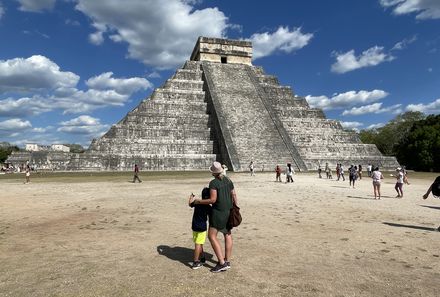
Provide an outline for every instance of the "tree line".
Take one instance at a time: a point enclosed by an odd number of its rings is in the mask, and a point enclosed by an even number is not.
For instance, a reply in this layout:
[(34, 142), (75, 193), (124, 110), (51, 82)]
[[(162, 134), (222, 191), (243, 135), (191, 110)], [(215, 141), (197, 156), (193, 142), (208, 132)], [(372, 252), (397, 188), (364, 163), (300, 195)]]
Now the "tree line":
[(429, 115), (427, 116), (420, 112), (407, 112), (397, 116), (382, 127), (375, 129), (361, 130), (359, 133), (360, 138), (363, 143), (371, 143), (376, 145), (382, 154), (389, 156), (395, 156), (400, 164), (406, 166), (406, 168), (418, 171), (431, 171), (440, 172), (440, 115)]

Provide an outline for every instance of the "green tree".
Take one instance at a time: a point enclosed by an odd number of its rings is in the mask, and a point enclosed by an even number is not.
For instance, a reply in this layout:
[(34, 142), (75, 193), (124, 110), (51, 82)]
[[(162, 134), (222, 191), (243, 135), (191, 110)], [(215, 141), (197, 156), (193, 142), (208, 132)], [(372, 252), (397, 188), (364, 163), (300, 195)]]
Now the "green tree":
[(420, 112), (407, 112), (397, 116), (381, 128), (370, 130), (361, 130), (359, 134), (361, 141), (365, 143), (372, 143), (376, 145), (381, 153), (388, 156), (396, 155), (397, 153), (396, 147), (400, 143), (406, 138), (410, 130), (414, 123), (424, 119), (425, 115)]
[(440, 171), (440, 115), (429, 115), (426, 119), (415, 122), (408, 132), (406, 136), (396, 147), (398, 161), (403, 164), (406, 164), (408, 168), (416, 170), (427, 171)]
[(12, 145), (6, 142), (2, 142), (0, 146), (0, 163), (4, 163), (10, 154), (14, 151), (19, 151), (19, 149), (16, 145)]

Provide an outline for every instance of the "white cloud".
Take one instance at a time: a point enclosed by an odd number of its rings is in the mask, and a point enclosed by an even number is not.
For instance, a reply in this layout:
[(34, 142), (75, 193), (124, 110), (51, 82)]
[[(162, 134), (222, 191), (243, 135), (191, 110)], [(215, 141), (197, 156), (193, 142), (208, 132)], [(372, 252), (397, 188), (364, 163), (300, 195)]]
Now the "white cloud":
[(20, 117), (37, 115), (42, 113), (51, 111), (54, 107), (49, 101), (39, 96), (32, 97), (34, 98), (25, 97), (17, 99), (9, 98), (4, 100), (0, 100), (0, 116), (5, 117)]
[(13, 118), (14, 119), (10, 119), (0, 122), (0, 130), (23, 130), (28, 129), (32, 127), (31, 123), (28, 121), (22, 121), (21, 119)]
[(107, 130), (109, 126), (101, 124), (99, 119), (90, 116), (84, 115), (79, 116), (79, 117), (66, 121), (60, 123), (61, 127), (57, 129), (57, 131), (72, 134), (77, 134), (90, 135), (94, 136), (99, 135), (103, 133)]
[[(8, 117), (36, 115), (57, 109), (61, 109), (65, 113), (84, 113), (108, 106), (122, 106), (130, 97), (135, 92), (153, 87), (147, 79), (138, 77), (126, 78), (114, 78), (112, 72), (103, 73), (86, 81), (89, 90), (78, 90), (77, 85), (80, 77), (72, 72), (63, 72), (57, 64), (43, 56), (33, 56), (27, 59), (17, 58), (0, 62), (0, 116)], [(17, 92), (34, 92), (32, 97), (23, 96), (15, 93), (16, 99), (10, 95), (6, 98), (1, 98), (1, 91), (5, 94)]]
[(415, 35), (409, 38), (406, 38), (401, 41), (396, 43), (391, 50), (402, 50), (406, 48), (407, 48), (408, 45), (416, 41), (417, 40), (417, 36)]
[(95, 31), (89, 39), (96, 44), (102, 43), (107, 35), (114, 42), (126, 42), (128, 46), (128, 57), (141, 61), (145, 64), (155, 66), (159, 68), (171, 68), (181, 64), (190, 55), (198, 36), (223, 37), (228, 26), (227, 22), (228, 18), (217, 8), (207, 8), (198, 10), (193, 7), (194, 1), (170, 0), (166, 1), (152, 0), (135, 0), (122, 3), (118, 0), (95, 1), (91, 0), (79, 0), (76, 8), (92, 19)]
[(409, 104), (406, 108), (406, 110), (411, 111), (418, 111), (422, 112), (426, 114), (439, 114), (440, 112), (440, 98), (428, 104)]
[(357, 92), (355, 91), (350, 91), (340, 94), (335, 94), (333, 97), (329, 98), (326, 96), (317, 96), (317, 97), (309, 95), (305, 97), (310, 106), (313, 107), (320, 108), (324, 110), (337, 109), (341, 109), (350, 107), (361, 104), (365, 104), (377, 101), (388, 96), (388, 93), (382, 90), (376, 90), (371, 91), (367, 91), (363, 90)]
[(131, 94), (137, 91), (141, 90), (145, 90), (154, 87), (147, 79), (137, 77), (125, 79), (117, 79), (112, 77), (113, 72), (107, 72), (97, 76), (93, 77), (86, 81), (86, 85), (91, 88), (101, 90), (109, 89), (113, 89), (120, 94)]
[(345, 110), (342, 114), (343, 115), (361, 115), (369, 113), (374, 113), (376, 114), (390, 112), (394, 114), (400, 113), (403, 110), (400, 108), (401, 104), (399, 104), (393, 105), (385, 108), (381, 108), (383, 103), (376, 103), (372, 104), (358, 107), (354, 107), (349, 110)]
[(40, 12), (44, 10), (51, 10), (54, 6), (56, 0), (17, 0), (20, 4), (20, 5), (19, 9), (23, 11), (34, 12)]
[(43, 133), (47, 131), (47, 128), (37, 127), (35, 128), (34, 129), (33, 127), (32, 132), (39, 133)]
[(370, 67), (375, 66), (384, 62), (392, 61), (394, 58), (393, 56), (384, 52), (384, 47), (375, 46), (364, 51), (358, 56), (355, 55), (355, 51), (351, 50), (345, 53), (332, 53), (336, 57), (336, 61), (331, 67), (331, 71), (337, 73), (344, 73), (358, 69), (366, 67)]
[(1, 19), (5, 12), (4, 7), (3, 9), (3, 5), (0, 1), (0, 19)]
[(71, 72), (66, 72), (60, 71), (60, 67), (49, 59), (40, 55), (35, 55), (28, 58), (16, 58), (8, 60), (0, 60), (0, 92), (26, 92), (35, 91), (39, 89), (54, 89), (62, 87), (75, 87), (79, 80), (79, 76)]
[(377, 129), (382, 127), (385, 126), (385, 123), (375, 123), (377, 124), (372, 124), (367, 127), (366, 126), (366, 130)]
[(416, 18), (421, 20), (428, 19), (440, 19), (440, 1), (436, 0), (380, 0), (380, 4), (384, 7), (393, 7), (393, 14), (400, 15), (413, 13), (417, 13)]
[(277, 31), (271, 34), (269, 32), (253, 34), (250, 38), (252, 42), (253, 46), (253, 59), (257, 59), (262, 57), (267, 56), (277, 51), (281, 51), (286, 53), (290, 53), (295, 50), (301, 49), (308, 44), (313, 36), (313, 34), (309, 33), (304, 34), (301, 32), (301, 28), (294, 28), (291, 32), (288, 27), (279, 27)]
[(66, 25), (76, 26), (80, 26), (80, 22), (76, 20), (68, 19), (66, 19), (65, 22)]
[(346, 129), (351, 129), (358, 130), (359, 127), (363, 126), (363, 124), (359, 122), (355, 121), (349, 122), (344, 122), (342, 121), (340, 122), (342, 126)]

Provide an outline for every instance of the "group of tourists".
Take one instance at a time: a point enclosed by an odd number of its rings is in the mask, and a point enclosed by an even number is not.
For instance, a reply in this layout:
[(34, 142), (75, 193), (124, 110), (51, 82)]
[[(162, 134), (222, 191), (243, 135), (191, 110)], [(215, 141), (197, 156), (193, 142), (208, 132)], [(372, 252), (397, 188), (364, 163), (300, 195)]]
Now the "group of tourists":
[[(192, 226), (194, 247), (193, 260), (191, 268), (196, 269), (203, 267), (206, 262), (206, 258), (203, 247), (207, 236), (217, 259), (217, 264), (209, 270), (214, 273), (230, 270), (231, 266), (230, 260), (232, 255), (233, 242), (231, 233), (232, 227), (228, 223), (233, 205), (237, 205), (237, 196), (235, 191), (233, 182), (226, 175), (227, 167), (218, 162), (213, 162), (209, 169), (213, 177), (208, 186), (201, 191), (200, 198), (197, 198), (192, 192), (188, 200), (188, 205), (194, 209), (192, 220)], [(372, 178), (374, 197), (376, 199), (381, 199), (381, 181), (385, 178), (378, 167), (373, 167), (370, 163), (367, 167), (368, 176)], [(395, 174), (390, 175), (396, 178), (396, 182), (395, 189), (399, 198), (403, 198), (403, 183), (409, 184), (406, 170), (402, 167), (398, 167)], [(351, 165), (349, 169), (349, 185), (355, 187), (356, 180), (362, 178), (362, 166)], [(429, 188), (422, 198), (427, 199), (430, 194), (440, 198), (440, 175)], [(286, 175), (286, 182), (293, 182), (294, 168), (289, 162), (285, 171)], [(345, 181), (343, 165), (339, 163), (336, 168), (338, 179), (342, 178)], [(276, 177), (276, 182), (281, 182), (281, 177), (282, 169), (278, 164), (275, 169)], [(139, 177), (139, 167), (135, 165), (133, 183), (136, 180), (141, 181)], [(327, 162), (325, 169), (327, 179), (331, 179), (331, 171)], [(217, 237), (219, 233), (223, 234), (224, 240), (224, 249)], [(249, 166), (251, 172), (251, 176), (254, 176), (253, 160)], [(322, 170), (320, 165), (318, 169), (319, 178), (322, 178)], [(437, 230), (440, 231), (440, 225)]]

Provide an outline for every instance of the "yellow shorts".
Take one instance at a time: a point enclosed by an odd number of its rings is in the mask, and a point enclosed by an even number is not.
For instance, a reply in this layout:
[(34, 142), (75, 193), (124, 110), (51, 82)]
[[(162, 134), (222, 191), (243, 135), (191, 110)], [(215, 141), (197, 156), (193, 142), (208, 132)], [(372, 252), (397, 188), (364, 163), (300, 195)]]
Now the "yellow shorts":
[(206, 237), (207, 231), (199, 232), (193, 231), (193, 239), (194, 243), (199, 244), (204, 244), (206, 240)]

